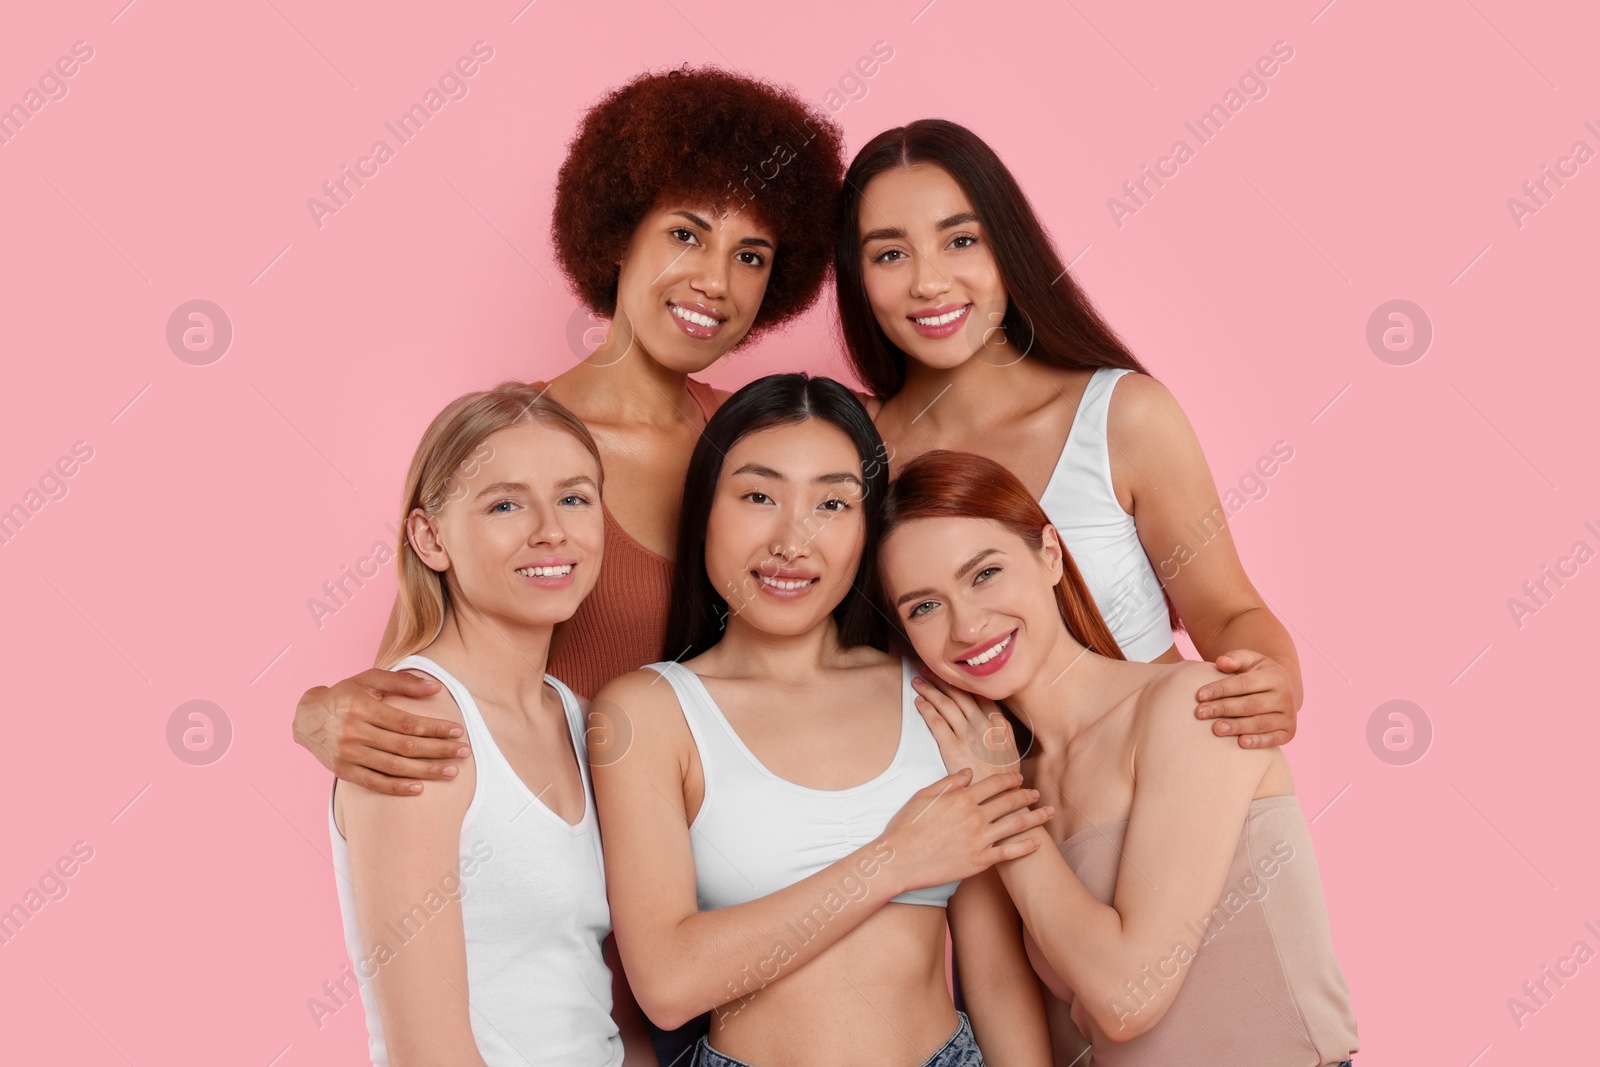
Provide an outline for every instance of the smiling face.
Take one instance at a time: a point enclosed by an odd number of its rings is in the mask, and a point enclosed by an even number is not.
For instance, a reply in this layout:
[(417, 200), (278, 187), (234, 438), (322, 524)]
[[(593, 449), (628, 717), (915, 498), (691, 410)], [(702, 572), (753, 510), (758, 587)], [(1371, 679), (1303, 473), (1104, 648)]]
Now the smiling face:
[(446, 488), (446, 503), (430, 518), (419, 508), (408, 518), (408, 533), (422, 560), (436, 571), (448, 570), (452, 596), (469, 604), (474, 611), (514, 625), (551, 625), (570, 618), (597, 580), (603, 547), (603, 519), (600, 504), (600, 467), (592, 454), (571, 434), (541, 423), (524, 421), (490, 434), (460, 468)]
[(738, 439), (724, 459), (707, 525), (705, 563), (712, 585), (728, 604), (729, 612), (757, 631), (788, 636), (802, 635), (823, 620), (845, 599), (860, 566), (865, 537), (862, 463), (853, 442), (842, 430), (818, 418), (755, 432)]
[(1044, 527), (1044, 545), (1037, 551), (1004, 525), (991, 519), (964, 518), (918, 518), (896, 528), (885, 540), (880, 554), (880, 571), (889, 601), (919, 657), (941, 680), (997, 701), (1011, 697), (1036, 675), (1066, 630), (1053, 592), (1063, 573), (1061, 545), (1053, 527)]
[(733, 348), (748, 332), (760, 308), (776, 251), (775, 233), (748, 212), (733, 213), (709, 205), (670, 200), (657, 205), (636, 228), (620, 268), (615, 319), (624, 336), (631, 325), (631, 342), (641, 346), (655, 361), (675, 371), (697, 374)]
[(922, 364), (941, 369), (955, 368), (986, 347), (996, 347), (1005, 341), (999, 325), (1007, 305), (1007, 295), (982, 225), (964, 191), (945, 169), (934, 164), (916, 164), (883, 172), (872, 179), (862, 191), (858, 226), (865, 291), (878, 325), (894, 345)]

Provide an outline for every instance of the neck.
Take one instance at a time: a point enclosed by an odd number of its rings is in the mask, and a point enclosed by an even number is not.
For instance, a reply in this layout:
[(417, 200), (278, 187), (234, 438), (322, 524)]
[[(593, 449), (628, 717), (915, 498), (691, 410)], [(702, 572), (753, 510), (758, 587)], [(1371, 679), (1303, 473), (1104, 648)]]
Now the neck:
[(687, 373), (665, 366), (648, 353), (631, 333), (619, 337), (619, 330), (613, 326), (603, 343), (587, 358), (557, 377), (569, 395), (580, 396), (583, 417), (605, 422), (646, 423), (672, 423), (688, 416), (696, 426), (700, 421), (698, 409), (686, 389)]
[(1074, 639), (1063, 624), (1058, 625), (1058, 633), (1040, 668), (1006, 703), (1035, 734), (1036, 748), (1043, 752), (1064, 752), (1079, 735), (1105, 715), (1117, 703), (1107, 698), (1120, 673), (1121, 663), (1097, 654)]
[(544, 679), (553, 626), (525, 623), (485, 614), (458, 598), (449, 607), (440, 635), (423, 651), (432, 658), (442, 661), (464, 683), (478, 701), (531, 710), (540, 708), (544, 699)]
[(1036, 401), (1036, 361), (1018, 357), (1013, 346), (988, 344), (955, 367), (937, 368), (926, 365), (911, 357), (906, 358), (906, 378), (898, 396), (910, 421), (923, 421), (935, 435), (943, 430), (986, 425), (1012, 417), (1013, 399)]
[(740, 674), (765, 678), (784, 685), (803, 687), (815, 684), (819, 670), (837, 665), (842, 654), (846, 651), (840, 642), (836, 623), (830, 614), (825, 620), (804, 633), (793, 635), (780, 635), (755, 629), (736, 614), (730, 614), (725, 633), (714, 649), (718, 659), (730, 664), (737, 663)]

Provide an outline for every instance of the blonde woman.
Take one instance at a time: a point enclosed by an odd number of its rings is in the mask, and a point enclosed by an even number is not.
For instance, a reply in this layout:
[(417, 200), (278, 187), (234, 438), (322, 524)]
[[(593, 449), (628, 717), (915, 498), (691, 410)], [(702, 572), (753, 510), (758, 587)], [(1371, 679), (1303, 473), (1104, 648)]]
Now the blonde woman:
[(445, 1063), (475, 1067), (530, 1064), (593, 1067), (656, 1063), (642, 1018), (615, 965), (599, 835), (586, 758), (582, 703), (564, 683), (545, 672), (553, 628), (571, 617), (596, 582), (604, 540), (601, 461), (593, 439), (575, 415), (531, 386), (513, 382), (455, 400), (437, 416), (419, 444), (406, 483), (396, 625), (378, 657), (381, 666), (424, 673), (442, 685), (432, 696), (390, 698), (405, 711), (459, 724), (476, 757), (418, 797), (399, 797), (336, 779), (329, 819), (347, 946), (360, 981), (374, 1067)]

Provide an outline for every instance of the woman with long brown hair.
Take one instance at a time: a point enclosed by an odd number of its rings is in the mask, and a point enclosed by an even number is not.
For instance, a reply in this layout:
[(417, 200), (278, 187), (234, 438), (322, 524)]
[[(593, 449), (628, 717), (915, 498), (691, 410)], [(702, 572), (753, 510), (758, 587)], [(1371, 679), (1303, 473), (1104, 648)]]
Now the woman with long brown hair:
[[(1215, 736), (1192, 716), (1192, 691), (1223, 676), (1211, 665), (1196, 662), (1144, 663), (1125, 659), (1057, 532), (1029, 490), (1005, 468), (981, 456), (936, 449), (908, 462), (887, 493), (880, 557), (883, 605), (929, 672), (916, 682), (919, 709), (938, 741), (948, 770), (969, 769), (977, 776), (1021, 770), (1056, 815), (1031, 835), (1044, 847), (997, 870), (1026, 927), (1025, 946), (1035, 969), (1092, 1045), (1095, 1064), (1205, 1063), (1307, 1067), (1346, 1064), (1358, 1046), (1347, 986), (1335, 959), (1314, 851), (1281, 748), (1237, 746)], [(1026, 727), (1027, 751), (1019, 754), (1013, 723)], [(1057, 1017), (1057, 1042), (1069, 1036)]]
[(1174, 629), (1185, 629), (1200, 653), (1226, 674), (1197, 689), (1198, 714), (1245, 747), (1282, 745), (1292, 737), (1303, 691), (1294, 643), (1241, 566), (1205, 456), (1180, 405), (1106, 324), (1071, 275), (1018, 183), (994, 151), (973, 132), (949, 120), (925, 119), (883, 132), (862, 148), (846, 172), (836, 224), (835, 275), (839, 317), (851, 366), (881, 405), (874, 416), (899, 465), (930, 448), (960, 449), (990, 457), (1021, 480), (1056, 525), (1121, 649), (1131, 660), (1175, 662)]

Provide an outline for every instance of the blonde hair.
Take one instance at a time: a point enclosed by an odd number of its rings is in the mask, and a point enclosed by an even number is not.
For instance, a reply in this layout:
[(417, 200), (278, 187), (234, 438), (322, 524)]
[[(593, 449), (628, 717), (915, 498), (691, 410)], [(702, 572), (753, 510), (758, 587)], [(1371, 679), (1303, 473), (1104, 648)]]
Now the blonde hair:
[(514, 381), (503, 382), (491, 390), (466, 394), (453, 401), (436, 416), (418, 444), (406, 479), (397, 552), (399, 563), (396, 623), (376, 658), (379, 666), (388, 666), (430, 644), (442, 628), (450, 598), (445, 575), (430, 568), (413, 549), (406, 532), (410, 514), (420, 508), (432, 516), (466, 490), (463, 479), (472, 477), (488, 457), (479, 455), (483, 442), (495, 432), (522, 422), (537, 423), (572, 434), (596, 460), (603, 488), (603, 467), (598, 447), (585, 425), (567, 408), (545, 394), (545, 384)]

